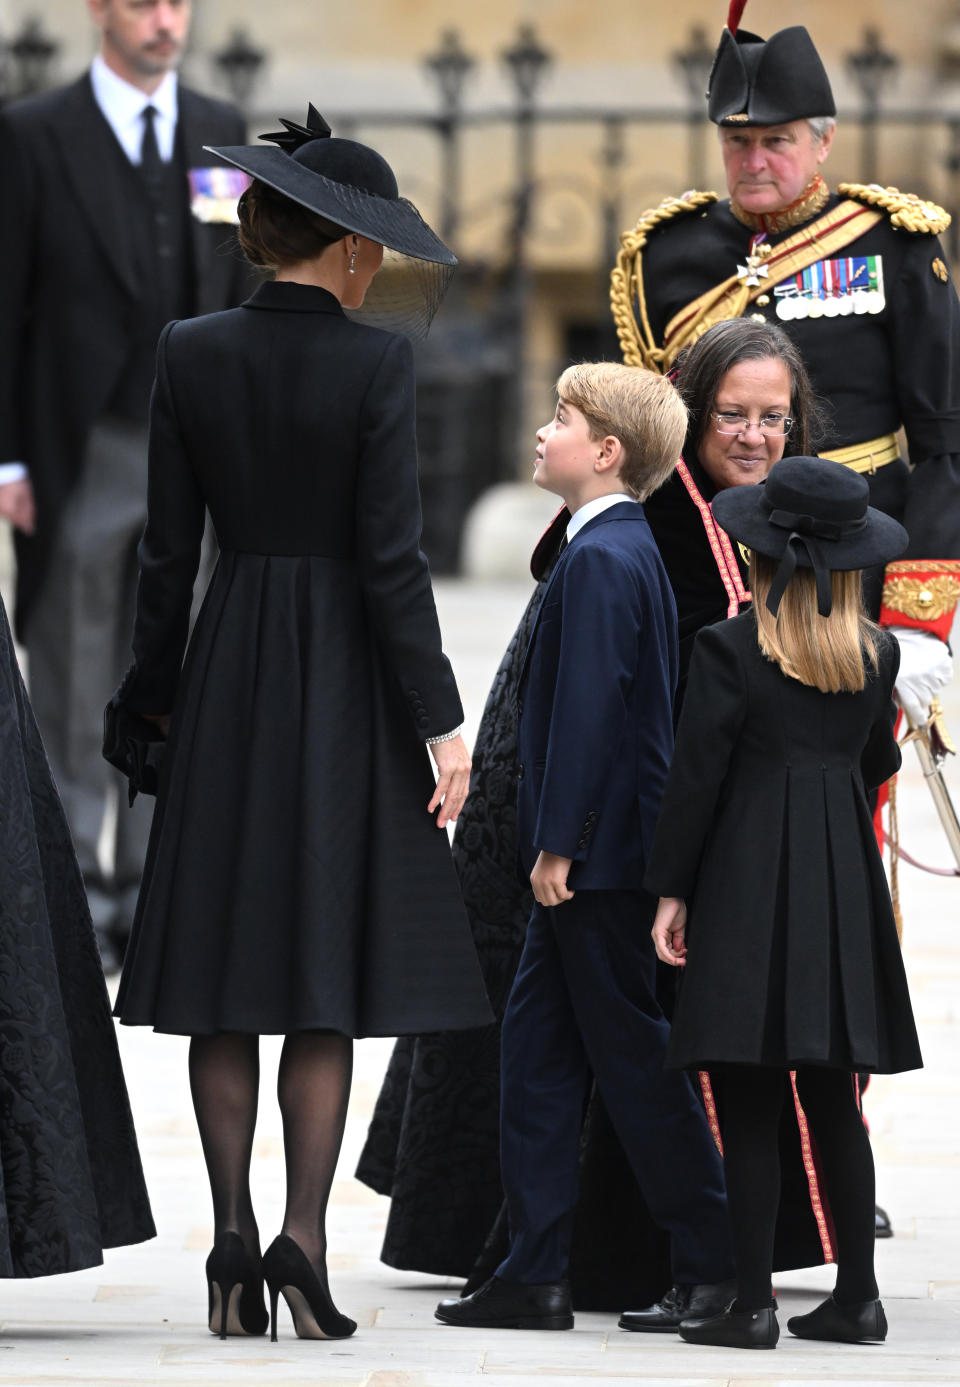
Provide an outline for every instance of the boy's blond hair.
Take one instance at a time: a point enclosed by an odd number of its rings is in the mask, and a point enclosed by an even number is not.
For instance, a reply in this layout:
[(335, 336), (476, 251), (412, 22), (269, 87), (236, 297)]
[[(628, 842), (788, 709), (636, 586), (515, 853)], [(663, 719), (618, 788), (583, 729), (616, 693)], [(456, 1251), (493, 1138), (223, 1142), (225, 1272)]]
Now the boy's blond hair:
[(556, 389), (559, 398), (579, 410), (587, 420), (591, 438), (616, 437), (623, 447), (623, 457), (619, 475), (625, 487), (636, 499), (643, 501), (669, 477), (681, 453), (688, 422), (688, 410), (671, 382), (661, 375), (642, 368), (610, 362), (576, 364), (567, 368), (558, 379)]

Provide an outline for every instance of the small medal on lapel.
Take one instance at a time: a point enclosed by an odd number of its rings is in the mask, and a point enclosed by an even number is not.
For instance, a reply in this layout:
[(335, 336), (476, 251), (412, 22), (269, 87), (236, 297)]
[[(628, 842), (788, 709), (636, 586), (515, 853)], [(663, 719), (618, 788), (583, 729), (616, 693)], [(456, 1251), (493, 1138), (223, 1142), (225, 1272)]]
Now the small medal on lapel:
[(193, 168), (188, 171), (190, 191), (190, 211), (198, 221), (205, 223), (238, 224), (237, 203), (239, 198), (250, 184), (251, 178), (240, 169), (218, 166)]

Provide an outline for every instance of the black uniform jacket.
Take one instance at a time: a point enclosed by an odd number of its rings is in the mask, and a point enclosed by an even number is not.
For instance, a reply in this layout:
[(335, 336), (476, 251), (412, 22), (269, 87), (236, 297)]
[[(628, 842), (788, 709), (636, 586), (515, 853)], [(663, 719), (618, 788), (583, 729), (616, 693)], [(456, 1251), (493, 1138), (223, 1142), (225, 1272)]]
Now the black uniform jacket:
[[(141, 894), (117, 1004), (122, 1020), (187, 1034), (233, 1029), (268, 1033), (327, 1027), (350, 1035), (389, 1035), (484, 1024), (490, 1017), (445, 835), (425, 809), (434, 789), (424, 739), (455, 729), (463, 715), (456, 684), (443, 652), (426, 559), (420, 550), (412, 349), (407, 339), (348, 321), (335, 297), (318, 287), (269, 282), (239, 309), (170, 325), (161, 338), (150, 430), (148, 520), (140, 551), (141, 573), (132, 668), (116, 699), (140, 713), (174, 712)], [(206, 504), (216, 529), (221, 554), (181, 668)]]
[[(18, 565), (17, 626), (22, 637), (25, 615), (43, 577), (64, 499), (77, 479), (89, 430), (110, 400), (132, 351), (138, 327), (138, 286), (132, 263), (129, 218), (115, 174), (117, 142), (85, 75), (71, 85), (5, 108), (0, 116), (0, 181), (6, 207), (0, 226), (0, 461), (27, 464), (39, 509), (36, 536), (16, 535)], [(248, 278), (231, 226), (190, 219), (195, 312), (209, 312), (240, 302)], [(178, 135), (187, 168), (208, 167), (212, 161), (202, 145), (242, 143), (244, 122), (232, 107), (178, 86)]]
[[(880, 258), (885, 302), (882, 312), (781, 321), (776, 314), (777, 297), (772, 289), (747, 309), (784, 328), (800, 349), (816, 392), (829, 404), (829, 430), (819, 444), (822, 451), (875, 439), (905, 427), (912, 471), (899, 460), (870, 475), (871, 503), (904, 523), (911, 539), (906, 556), (931, 559), (960, 559), (960, 306), (953, 283), (946, 275), (944, 252), (936, 236), (895, 229), (887, 217), (836, 255)], [(753, 233), (734, 216), (726, 199), (699, 212), (670, 218), (651, 232), (641, 263), (647, 306), (654, 337), (661, 343), (666, 326), (680, 310), (743, 266)], [(796, 233), (796, 227), (768, 238), (774, 246)]]

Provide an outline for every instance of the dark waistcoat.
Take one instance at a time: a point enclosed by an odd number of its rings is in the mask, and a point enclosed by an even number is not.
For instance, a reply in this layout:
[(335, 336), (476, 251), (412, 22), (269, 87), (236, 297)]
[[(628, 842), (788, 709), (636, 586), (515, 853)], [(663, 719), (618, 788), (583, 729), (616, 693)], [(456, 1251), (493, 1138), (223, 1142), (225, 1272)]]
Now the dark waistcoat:
[(140, 287), (134, 348), (107, 409), (110, 414), (145, 424), (155, 369), (156, 342), (166, 322), (193, 315), (192, 266), (189, 232), (189, 209), (186, 164), (178, 129), (173, 158), (162, 165), (162, 174), (156, 184), (149, 183), (138, 166), (132, 166), (117, 143), (115, 176), (120, 180), (129, 214), (135, 273)]

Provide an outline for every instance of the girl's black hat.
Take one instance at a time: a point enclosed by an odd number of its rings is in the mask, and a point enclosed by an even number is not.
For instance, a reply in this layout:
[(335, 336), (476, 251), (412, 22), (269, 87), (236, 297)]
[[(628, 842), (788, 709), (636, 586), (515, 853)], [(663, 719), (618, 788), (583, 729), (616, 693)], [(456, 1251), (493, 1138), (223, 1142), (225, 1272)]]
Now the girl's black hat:
[(800, 456), (783, 459), (774, 465), (764, 483), (726, 488), (711, 502), (715, 519), (731, 536), (756, 551), (781, 560), (767, 599), (768, 608), (775, 616), (784, 591), (797, 565), (815, 570), (819, 614), (828, 616), (831, 608), (830, 570), (854, 570), (884, 564), (901, 554), (908, 544), (908, 533), (897, 521), (869, 505), (869, 487), (865, 477), (832, 460)]
[(422, 218), (411, 202), (399, 196), (396, 177), (387, 161), (373, 149), (356, 141), (333, 137), (329, 125), (311, 104), (305, 126), (281, 117), (284, 131), (259, 136), (276, 147), (250, 146), (204, 147), (211, 153), (258, 179), (317, 215), (408, 257), (454, 267), (458, 260)]

